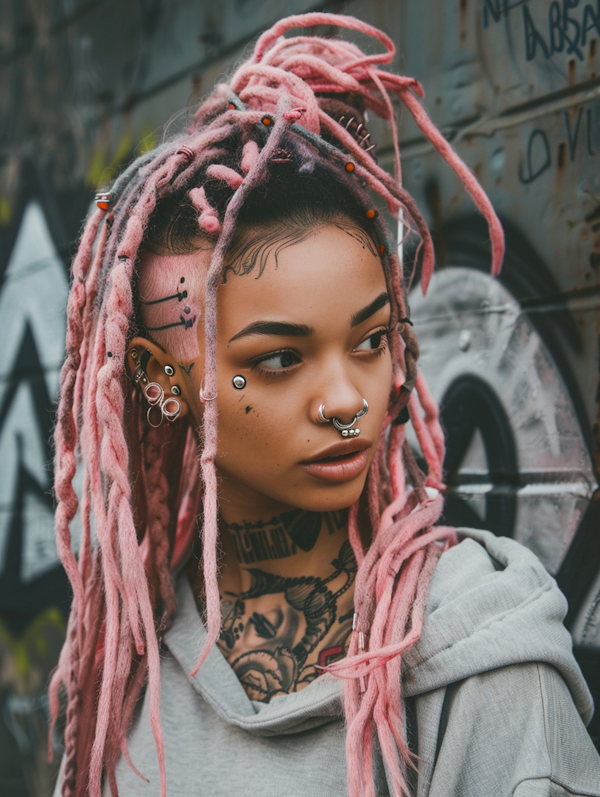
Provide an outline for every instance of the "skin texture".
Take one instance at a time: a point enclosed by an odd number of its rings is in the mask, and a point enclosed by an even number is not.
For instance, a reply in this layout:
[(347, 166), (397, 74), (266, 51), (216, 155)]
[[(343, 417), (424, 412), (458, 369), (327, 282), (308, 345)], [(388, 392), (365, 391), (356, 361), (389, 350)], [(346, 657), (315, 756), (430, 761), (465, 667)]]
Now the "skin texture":
[[(353, 591), (356, 564), (349, 545), (345, 510), (361, 496), (389, 399), (393, 369), (385, 335), (391, 310), (385, 301), (386, 283), (379, 258), (366, 236), (329, 223), (269, 257), (263, 273), (230, 273), (218, 292), (218, 373), (219, 451), (216, 462), (219, 479), (222, 556), (220, 587), (224, 625), (219, 646), (252, 699), (261, 700), (302, 688), (319, 674), (317, 668), (345, 655), (351, 631)], [(173, 383), (181, 388), (182, 413), (191, 413), (195, 426), (200, 426), (204, 406), (199, 397), (203, 368), (203, 340), (199, 331), (200, 356), (192, 363), (178, 363), (153, 343), (136, 337), (129, 348), (148, 348), (152, 354), (147, 369), (150, 378), (160, 382), (167, 396)], [(358, 439), (344, 439), (332, 423), (319, 423), (318, 408), (323, 403), (325, 415), (349, 424), (362, 407), (366, 398), (369, 412), (355, 424), (362, 431)], [(337, 477), (323, 476), (315, 460), (332, 453), (347, 458), (348, 468), (335, 468)], [(194, 558), (189, 569), (196, 596), (202, 593)], [(300, 335), (273, 327), (255, 326), (260, 322), (294, 325)], [(234, 389), (231, 378), (240, 373), (247, 381), (243, 390)], [(205, 269), (211, 253), (198, 252), (198, 267)], [(171, 378), (163, 373), (166, 363), (176, 368)]]

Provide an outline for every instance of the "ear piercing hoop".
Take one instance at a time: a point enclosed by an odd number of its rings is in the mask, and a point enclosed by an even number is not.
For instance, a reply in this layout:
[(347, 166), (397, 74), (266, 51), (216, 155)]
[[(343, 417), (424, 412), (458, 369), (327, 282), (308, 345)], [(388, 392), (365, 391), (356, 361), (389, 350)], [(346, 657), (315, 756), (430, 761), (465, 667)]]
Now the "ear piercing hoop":
[(339, 431), (343, 437), (358, 437), (360, 433), (360, 428), (353, 428), (358, 420), (367, 414), (369, 407), (367, 401), (363, 398), (363, 408), (357, 413), (349, 424), (344, 424), (336, 417), (328, 417), (324, 414), (325, 410), (325, 405), (321, 404), (318, 409), (318, 422), (325, 423), (333, 422), (334, 427)]
[[(170, 396), (166, 397), (162, 386), (157, 382), (150, 382), (145, 369), (152, 353), (147, 350), (140, 356), (138, 351), (134, 349), (131, 353), (131, 358), (135, 361), (141, 359), (133, 374), (133, 380), (136, 385), (140, 385), (148, 404), (147, 417), (148, 424), (154, 428), (160, 427), (165, 419), (170, 422), (174, 422), (180, 415), (182, 408), (179, 400)], [(173, 376), (175, 371), (172, 365), (165, 365), (164, 369), (166, 376)], [(152, 412), (156, 406), (160, 414), (157, 423), (153, 423)], [(176, 396), (181, 394), (181, 390), (178, 385), (173, 385), (170, 392)]]

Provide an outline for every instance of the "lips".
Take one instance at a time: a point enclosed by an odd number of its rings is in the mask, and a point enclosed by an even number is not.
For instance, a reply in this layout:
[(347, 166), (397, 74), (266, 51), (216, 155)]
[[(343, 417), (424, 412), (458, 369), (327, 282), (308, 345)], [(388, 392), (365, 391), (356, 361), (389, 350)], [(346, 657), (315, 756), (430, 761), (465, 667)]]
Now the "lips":
[(337, 443), (320, 452), (312, 459), (300, 464), (304, 471), (317, 478), (324, 481), (339, 483), (349, 481), (359, 476), (364, 470), (368, 462), (371, 444), (364, 439)]

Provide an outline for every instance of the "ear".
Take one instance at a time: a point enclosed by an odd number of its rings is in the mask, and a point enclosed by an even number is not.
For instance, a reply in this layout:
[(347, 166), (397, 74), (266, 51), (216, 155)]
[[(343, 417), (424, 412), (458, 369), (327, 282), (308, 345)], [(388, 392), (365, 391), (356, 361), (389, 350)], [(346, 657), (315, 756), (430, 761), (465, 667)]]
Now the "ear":
[(180, 418), (189, 412), (188, 404), (184, 397), (184, 375), (181, 368), (174, 359), (155, 343), (142, 337), (134, 337), (129, 345), (127, 355), (127, 370), (131, 377), (138, 367), (142, 367), (147, 375), (149, 382), (157, 382), (162, 388), (166, 398), (176, 398), (181, 406)]

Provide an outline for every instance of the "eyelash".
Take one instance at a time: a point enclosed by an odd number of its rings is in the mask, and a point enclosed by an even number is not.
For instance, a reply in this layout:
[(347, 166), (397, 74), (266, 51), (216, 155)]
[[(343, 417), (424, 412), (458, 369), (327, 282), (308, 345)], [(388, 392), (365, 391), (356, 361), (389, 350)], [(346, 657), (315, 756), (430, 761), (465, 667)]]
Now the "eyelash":
[(296, 354), (292, 350), (286, 349), (272, 352), (259, 358), (252, 363), (251, 370), (255, 371), (264, 376), (280, 376), (289, 372), (296, 363), (293, 363), (290, 367), (279, 369), (269, 369), (261, 367), (261, 363), (284, 354), (289, 353), (298, 359)]
[[(286, 368), (276, 369), (267, 369), (261, 367), (261, 363), (284, 354), (289, 353), (298, 358), (294, 350), (284, 349), (278, 351), (272, 352), (259, 358), (252, 363), (251, 370), (255, 371), (263, 376), (272, 377), (281, 376), (290, 372), (296, 363)], [(373, 332), (361, 341), (360, 345), (374, 336), (381, 334), (381, 340), (379, 345), (376, 349), (370, 350), (365, 350), (367, 354), (379, 357), (387, 351), (388, 347), (388, 335), (393, 331), (392, 328), (384, 328)]]

